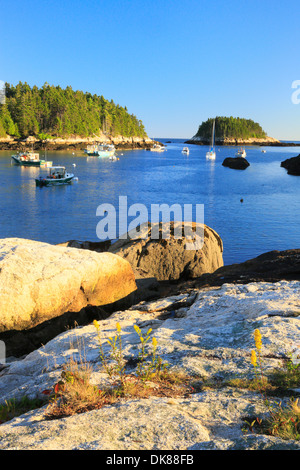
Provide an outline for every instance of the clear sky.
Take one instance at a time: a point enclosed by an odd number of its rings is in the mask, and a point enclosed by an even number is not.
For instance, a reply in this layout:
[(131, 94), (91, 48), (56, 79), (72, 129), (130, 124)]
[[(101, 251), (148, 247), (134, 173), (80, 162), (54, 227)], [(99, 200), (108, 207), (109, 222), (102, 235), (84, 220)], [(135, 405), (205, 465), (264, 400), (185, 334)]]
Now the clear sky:
[(268, 135), (285, 140), (300, 140), (300, 104), (292, 103), (292, 83), (300, 78), (300, 30), (299, 26), (300, 0), (58, 0), (0, 0), (0, 80), (16, 85), (20, 81), (40, 87), (45, 83), (96, 93), (122, 106), (127, 106), (129, 112), (142, 120), (150, 137), (190, 138), (194, 135), (202, 121), (215, 116), (239, 116), (259, 122)]

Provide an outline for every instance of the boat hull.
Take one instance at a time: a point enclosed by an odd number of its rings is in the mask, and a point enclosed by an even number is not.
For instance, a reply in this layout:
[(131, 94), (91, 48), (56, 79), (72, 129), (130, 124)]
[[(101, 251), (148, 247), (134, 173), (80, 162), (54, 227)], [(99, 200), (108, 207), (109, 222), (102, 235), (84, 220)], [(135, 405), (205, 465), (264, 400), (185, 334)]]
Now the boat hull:
[(62, 185), (71, 184), (74, 177), (73, 174), (72, 176), (60, 179), (56, 179), (43, 178), (37, 179), (35, 180), (37, 188), (38, 187), (42, 187), (47, 186), (45, 187), (52, 186), (58, 186)]
[(209, 159), (213, 160), (217, 157), (216, 156), (215, 152), (207, 152), (206, 154), (206, 158)]
[(16, 165), (23, 166), (30, 166), (39, 167), (41, 166), (46, 167), (50, 167), (52, 166), (52, 162), (47, 161), (43, 160), (34, 161), (26, 160), (21, 160), (14, 156), (11, 157), (11, 158)]
[(14, 156), (11, 157), (13, 161), (16, 165), (25, 166), (39, 166), (41, 165), (41, 161), (37, 161), (21, 160)]
[(96, 155), (100, 158), (103, 158), (110, 157), (114, 156), (115, 153), (113, 149), (112, 151), (98, 151), (98, 155)]
[(97, 151), (93, 152), (95, 151), (86, 151), (84, 152), (88, 155), (86, 156), (98, 156), (98, 152)]

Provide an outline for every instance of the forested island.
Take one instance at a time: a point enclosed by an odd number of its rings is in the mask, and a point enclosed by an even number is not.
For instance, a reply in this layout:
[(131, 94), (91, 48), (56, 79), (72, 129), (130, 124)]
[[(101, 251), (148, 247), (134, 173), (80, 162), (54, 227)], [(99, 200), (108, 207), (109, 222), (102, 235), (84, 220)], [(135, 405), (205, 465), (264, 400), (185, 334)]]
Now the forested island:
[(147, 135), (143, 123), (135, 115), (128, 112), (127, 107), (123, 107), (98, 95), (76, 90), (69, 86), (64, 89), (59, 86), (55, 86), (45, 83), (40, 89), (36, 86), (31, 87), (26, 83), (19, 82), (16, 86), (5, 83), (5, 100), (0, 106), (0, 137), (3, 141), (8, 137), (15, 140), (25, 139), (29, 136), (41, 141), (56, 139), (66, 139), (74, 138), (83, 140), (97, 136), (122, 136), (126, 138), (135, 138), (146, 139)]
[(215, 143), (218, 145), (234, 145), (243, 143), (244, 144), (274, 144), (280, 142), (272, 137), (268, 137), (266, 133), (258, 123), (250, 119), (246, 119), (238, 117), (221, 117), (217, 116), (216, 118), (209, 118), (199, 126), (197, 133), (187, 142), (190, 143), (201, 144), (205, 145), (210, 144), (212, 133), (213, 122), (215, 119)]

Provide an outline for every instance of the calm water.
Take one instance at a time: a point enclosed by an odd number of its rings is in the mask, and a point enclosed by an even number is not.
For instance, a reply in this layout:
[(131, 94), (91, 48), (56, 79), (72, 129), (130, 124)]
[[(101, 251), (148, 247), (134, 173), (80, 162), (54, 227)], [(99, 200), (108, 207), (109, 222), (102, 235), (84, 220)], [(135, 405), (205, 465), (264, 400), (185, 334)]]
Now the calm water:
[[(247, 159), (251, 165), (244, 172), (222, 167), (224, 157), (235, 155), (236, 147), (217, 147), (216, 162), (206, 161), (205, 155), (207, 147), (189, 145), (190, 155), (185, 157), (181, 152), (185, 140), (173, 139), (158, 139), (163, 142), (171, 140), (167, 145), (167, 151), (161, 154), (144, 150), (118, 151), (119, 160), (114, 162), (108, 160), (84, 156), (82, 151), (64, 151), (50, 153), (46, 156), (55, 164), (62, 164), (78, 177), (78, 181), (68, 186), (41, 188), (35, 187), (35, 178), (45, 171), (38, 168), (28, 168), (11, 165), (11, 152), (0, 151), (0, 238), (11, 237), (27, 238), (52, 243), (58, 243), (73, 239), (97, 241), (96, 228), (100, 218), (96, 216), (96, 208), (103, 203), (111, 203), (118, 209), (119, 196), (128, 196), (128, 206), (135, 203), (145, 204), (150, 212), (150, 205), (156, 203), (179, 204), (204, 204), (205, 223), (219, 233), (224, 243), (224, 264), (244, 261), (270, 250), (282, 250), (300, 247), (300, 177), (287, 175), (286, 170), (280, 167), (280, 161), (300, 154), (300, 148), (266, 148), (267, 153), (263, 154), (261, 148), (247, 147)], [(136, 217), (128, 217), (129, 223)]]

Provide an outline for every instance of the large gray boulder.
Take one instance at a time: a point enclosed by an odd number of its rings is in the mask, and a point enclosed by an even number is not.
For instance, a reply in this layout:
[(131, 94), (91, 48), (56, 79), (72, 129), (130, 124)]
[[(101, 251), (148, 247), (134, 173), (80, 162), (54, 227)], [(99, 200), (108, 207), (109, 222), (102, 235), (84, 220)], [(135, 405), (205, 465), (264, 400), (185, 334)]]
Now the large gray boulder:
[(125, 260), (111, 253), (100, 253), (72, 248), (67, 248), (29, 240), (14, 238), (0, 240), (0, 295), (1, 301), (0, 332), (11, 330), (20, 330), (33, 327), (45, 321), (59, 316), (66, 312), (77, 312), (88, 305), (95, 305), (99, 306), (113, 303), (131, 294), (136, 288), (134, 273), (129, 263)]
[[(128, 233), (126, 239), (121, 239), (111, 245), (109, 251), (122, 257), (128, 261), (135, 272), (142, 270), (147, 273), (149, 277), (155, 278), (160, 281), (197, 278), (205, 273), (211, 273), (223, 265), (223, 244), (219, 235), (212, 229), (205, 225), (193, 223), (192, 226), (195, 231), (195, 236), (194, 241), (195, 249), (190, 249), (191, 245), (189, 237), (175, 238), (176, 230), (182, 227), (182, 222), (171, 222), (170, 227), (170, 236), (167, 240), (163, 236), (164, 224), (159, 224), (158, 230), (160, 235), (158, 239), (153, 239), (151, 228), (158, 225), (149, 223), (141, 225), (141, 238), (135, 239), (131, 238), (131, 232)], [(202, 244), (199, 236), (200, 232), (203, 234)], [(196, 242), (200, 240), (199, 247)]]

